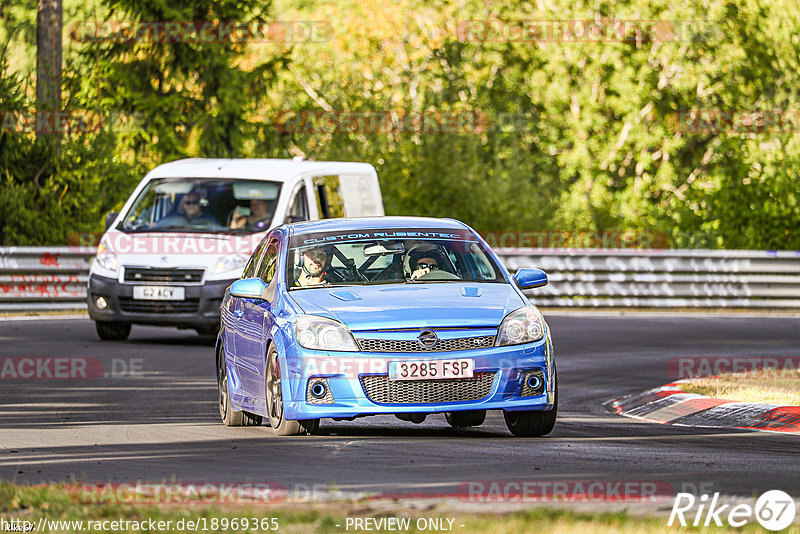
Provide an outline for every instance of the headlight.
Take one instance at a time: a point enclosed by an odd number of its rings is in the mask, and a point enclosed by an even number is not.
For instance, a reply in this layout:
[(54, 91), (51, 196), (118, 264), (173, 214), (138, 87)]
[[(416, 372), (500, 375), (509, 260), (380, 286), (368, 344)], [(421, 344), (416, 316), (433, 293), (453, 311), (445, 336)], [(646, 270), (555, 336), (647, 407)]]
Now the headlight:
[(350, 332), (343, 324), (337, 321), (323, 317), (311, 315), (298, 315), (293, 324), (295, 338), (301, 346), (310, 349), (344, 351), (357, 351), (358, 349)]
[(541, 314), (533, 307), (527, 306), (518, 309), (506, 316), (499, 329), (496, 345), (499, 346), (523, 344), (540, 340), (544, 335), (544, 326)]
[(112, 271), (116, 271), (118, 264), (117, 259), (117, 255), (106, 250), (105, 245), (100, 244), (97, 252), (96, 259), (99, 265), (105, 269)]
[(216, 263), (214, 269), (213, 273), (220, 273), (234, 270), (243, 267), (247, 262), (249, 258), (247, 256), (240, 254), (231, 254), (220, 258)]

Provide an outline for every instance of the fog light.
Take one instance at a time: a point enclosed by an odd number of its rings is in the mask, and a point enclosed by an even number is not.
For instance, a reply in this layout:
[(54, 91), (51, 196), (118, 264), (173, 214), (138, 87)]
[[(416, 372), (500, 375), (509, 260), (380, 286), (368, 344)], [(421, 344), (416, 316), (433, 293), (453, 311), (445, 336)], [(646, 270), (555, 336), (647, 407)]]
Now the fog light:
[(315, 382), (311, 387), (311, 393), (315, 398), (320, 399), (324, 397), (327, 388), (325, 386), (322, 382)]
[(526, 384), (527, 382), (528, 387), (534, 390), (537, 390), (541, 384), (541, 380), (538, 376), (534, 375), (530, 375), (528, 378)]
[(95, 306), (96, 304), (97, 309), (103, 310), (107, 308), (108, 307), (108, 303), (106, 299), (101, 296), (97, 296), (95, 302)]
[(544, 373), (542, 369), (533, 369), (524, 372), (521, 381), (522, 383), (520, 391), (520, 396), (534, 396), (543, 394), (545, 390), (545, 386)]
[(334, 403), (334, 399), (330, 390), (327, 378), (323, 378), (312, 378), (308, 381), (306, 395), (306, 402), (317, 405), (322, 404), (330, 404)]

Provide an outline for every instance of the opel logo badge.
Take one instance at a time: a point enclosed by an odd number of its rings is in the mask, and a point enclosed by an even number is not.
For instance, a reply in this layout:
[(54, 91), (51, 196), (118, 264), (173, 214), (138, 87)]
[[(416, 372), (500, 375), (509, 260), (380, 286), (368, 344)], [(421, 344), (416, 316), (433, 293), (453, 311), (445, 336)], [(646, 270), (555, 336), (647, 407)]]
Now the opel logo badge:
[(430, 349), (434, 347), (439, 341), (438, 337), (434, 331), (428, 330), (423, 330), (418, 337), (418, 341), (421, 346), (426, 349)]

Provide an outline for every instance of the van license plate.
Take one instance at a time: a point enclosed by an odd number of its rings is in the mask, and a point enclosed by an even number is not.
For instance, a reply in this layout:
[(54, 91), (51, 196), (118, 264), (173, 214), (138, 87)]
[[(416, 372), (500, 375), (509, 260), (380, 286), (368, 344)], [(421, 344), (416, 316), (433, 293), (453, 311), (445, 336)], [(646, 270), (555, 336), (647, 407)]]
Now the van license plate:
[(159, 286), (135, 286), (133, 289), (133, 298), (140, 300), (185, 300), (185, 288), (181, 287)]

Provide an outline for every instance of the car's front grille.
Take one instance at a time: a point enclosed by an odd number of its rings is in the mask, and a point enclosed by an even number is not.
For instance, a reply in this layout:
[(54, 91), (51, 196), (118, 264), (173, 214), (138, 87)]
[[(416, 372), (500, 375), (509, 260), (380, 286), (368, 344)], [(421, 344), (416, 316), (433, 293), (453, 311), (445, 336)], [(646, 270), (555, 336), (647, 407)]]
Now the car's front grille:
[(138, 300), (127, 297), (119, 297), (119, 301), (120, 307), (123, 312), (134, 313), (151, 313), (164, 314), (193, 313), (197, 311), (199, 304), (199, 299), (195, 298), (181, 301), (160, 301)]
[(401, 404), (412, 403), (423, 404), (444, 403), (479, 400), (484, 398), (490, 394), (496, 372), (489, 371), (483, 372), (475, 372), (473, 378), (400, 381), (390, 381), (387, 375), (361, 375), (360, 380), (363, 390), (370, 401), (379, 404)]
[(198, 283), (202, 282), (204, 270), (202, 269), (168, 268), (152, 268), (130, 267), (126, 266), (124, 270), (124, 282), (146, 282), (169, 283)]
[(432, 347), (424, 347), (417, 339), (405, 340), (377, 339), (356, 339), (361, 351), (366, 352), (398, 352), (403, 353), (426, 352), (436, 352), (455, 351), (482, 348), (486, 348), (494, 346), (495, 340), (495, 336), (484, 336), (450, 339), (439, 339), (437, 343)]

